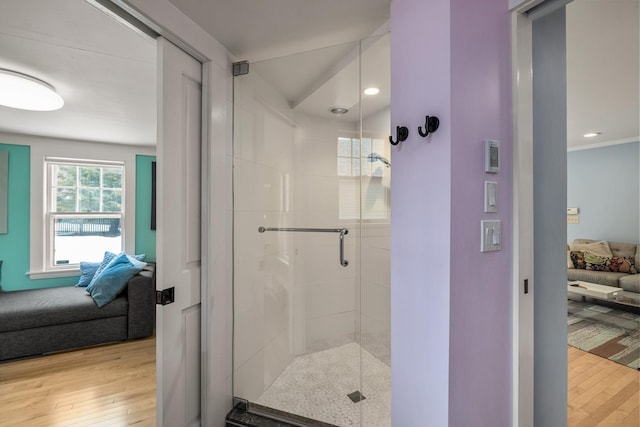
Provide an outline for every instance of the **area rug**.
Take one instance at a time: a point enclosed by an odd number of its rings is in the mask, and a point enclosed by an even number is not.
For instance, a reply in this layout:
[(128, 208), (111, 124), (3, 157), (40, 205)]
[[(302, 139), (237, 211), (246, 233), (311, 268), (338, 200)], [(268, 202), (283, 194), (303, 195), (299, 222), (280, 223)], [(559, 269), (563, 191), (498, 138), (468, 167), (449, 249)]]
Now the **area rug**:
[(640, 361), (640, 314), (588, 302), (568, 300), (568, 344), (579, 349), (630, 367), (639, 371)]

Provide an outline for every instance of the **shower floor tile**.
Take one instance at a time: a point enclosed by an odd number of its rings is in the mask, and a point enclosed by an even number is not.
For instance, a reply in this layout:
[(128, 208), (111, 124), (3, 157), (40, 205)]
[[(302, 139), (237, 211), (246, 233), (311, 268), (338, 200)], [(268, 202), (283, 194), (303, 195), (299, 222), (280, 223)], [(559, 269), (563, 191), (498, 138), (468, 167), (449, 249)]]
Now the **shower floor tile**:
[[(391, 375), (389, 366), (374, 357), (354, 342), (334, 348), (297, 357), (290, 364), (257, 401), (258, 404), (339, 426), (387, 427), (391, 425)], [(348, 395), (358, 391), (367, 398), (355, 402), (351, 401)], [(362, 355), (362, 371), (360, 364), (360, 355)], [(364, 421), (360, 425), (361, 416)], [(360, 383), (362, 372), (362, 386)]]

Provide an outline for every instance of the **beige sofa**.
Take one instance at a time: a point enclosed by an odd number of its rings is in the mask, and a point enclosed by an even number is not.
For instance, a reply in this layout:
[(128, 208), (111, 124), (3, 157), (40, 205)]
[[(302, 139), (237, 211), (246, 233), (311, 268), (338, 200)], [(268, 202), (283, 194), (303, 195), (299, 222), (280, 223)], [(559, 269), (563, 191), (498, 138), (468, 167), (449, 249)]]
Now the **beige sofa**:
[[(599, 241), (588, 239), (577, 239), (568, 244), (567, 260), (568, 272), (568, 281), (578, 280), (621, 288), (625, 291), (640, 294), (640, 245), (628, 243)], [(601, 267), (591, 265), (587, 261), (591, 260), (590, 256), (583, 257), (585, 252), (594, 255), (596, 260), (627, 259), (632, 265), (631, 272), (637, 271), (637, 274), (630, 274), (628, 263), (622, 268), (625, 272), (615, 271), (617, 267), (611, 266), (612, 271), (594, 271)], [(606, 261), (602, 269), (609, 270), (605, 265), (610, 261)]]

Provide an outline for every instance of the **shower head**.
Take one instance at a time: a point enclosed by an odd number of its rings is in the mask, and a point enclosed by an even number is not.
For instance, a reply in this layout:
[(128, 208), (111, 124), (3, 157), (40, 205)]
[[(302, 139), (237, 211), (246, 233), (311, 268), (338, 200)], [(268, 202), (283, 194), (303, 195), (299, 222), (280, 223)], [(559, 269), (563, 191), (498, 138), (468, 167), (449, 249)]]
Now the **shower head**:
[(377, 153), (373, 152), (368, 156), (368, 160), (372, 163), (378, 161), (382, 162), (384, 164), (388, 167), (392, 166), (391, 165), (390, 161), (386, 158)]

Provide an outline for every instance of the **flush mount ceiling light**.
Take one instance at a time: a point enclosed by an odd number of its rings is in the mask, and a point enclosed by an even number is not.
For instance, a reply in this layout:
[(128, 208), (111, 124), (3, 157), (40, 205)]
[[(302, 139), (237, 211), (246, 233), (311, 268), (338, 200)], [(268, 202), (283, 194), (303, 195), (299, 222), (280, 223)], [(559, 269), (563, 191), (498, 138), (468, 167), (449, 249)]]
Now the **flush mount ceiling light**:
[(349, 110), (348, 108), (344, 107), (335, 106), (330, 108), (329, 107), (329, 112), (335, 115), (341, 115), (346, 114)]
[(51, 85), (41, 80), (29, 75), (6, 69), (0, 69), (0, 105), (18, 109), (34, 111), (51, 111), (59, 109), (64, 105), (64, 101)]
[(602, 132), (592, 132), (582, 135), (586, 138), (590, 138), (598, 136), (602, 134)]
[(369, 87), (364, 90), (364, 94), (370, 96), (377, 95), (380, 91), (378, 88), (374, 87)]

